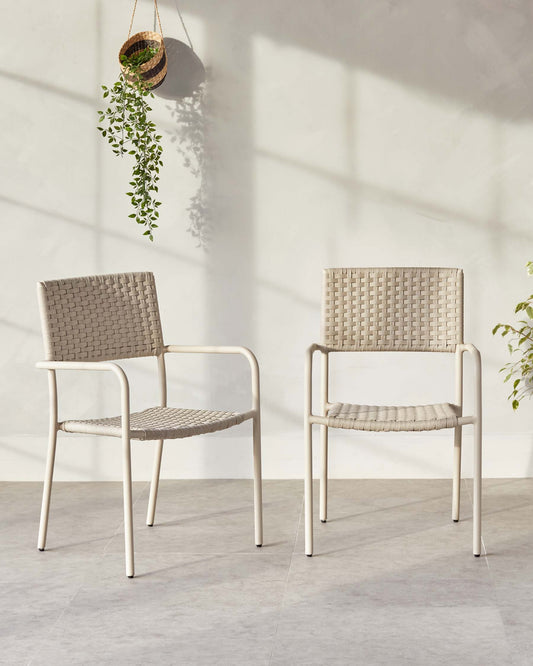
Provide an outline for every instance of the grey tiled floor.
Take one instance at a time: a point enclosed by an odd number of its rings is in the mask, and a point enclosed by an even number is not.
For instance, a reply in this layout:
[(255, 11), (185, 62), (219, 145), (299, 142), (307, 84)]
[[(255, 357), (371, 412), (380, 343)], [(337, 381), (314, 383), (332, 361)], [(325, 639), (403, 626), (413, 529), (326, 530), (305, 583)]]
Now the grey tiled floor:
[(462, 519), (457, 525), (450, 521), (451, 481), (352, 480), (330, 482), (330, 522), (316, 525), (314, 558), (303, 556), (302, 482), (268, 481), (264, 483), (265, 545), (259, 550), (253, 544), (251, 481), (162, 481), (155, 527), (144, 526), (148, 484), (135, 484), (136, 579), (128, 580), (124, 572), (120, 483), (55, 484), (47, 552), (36, 551), (41, 484), (0, 483), (2, 518), (0, 529), (0, 664), (75, 664), (280, 665), (378, 664), (533, 665), (533, 479), (484, 481), (484, 555), (478, 560), (471, 555), (471, 515), (469, 485), (464, 483)]

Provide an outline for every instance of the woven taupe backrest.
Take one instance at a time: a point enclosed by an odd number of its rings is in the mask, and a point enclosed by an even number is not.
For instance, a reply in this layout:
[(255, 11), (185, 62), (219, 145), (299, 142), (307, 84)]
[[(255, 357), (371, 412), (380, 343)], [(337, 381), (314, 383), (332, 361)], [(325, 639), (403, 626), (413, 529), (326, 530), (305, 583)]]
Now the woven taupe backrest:
[(161, 352), (163, 343), (154, 277), (152, 273), (126, 273), (56, 280), (37, 283), (45, 348), (47, 360), (66, 361), (98, 361), (156, 355)]
[(339, 351), (430, 351), (453, 352), (457, 344), (463, 342), (463, 272), (459, 268), (333, 268), (324, 270), (323, 312), (322, 317), (322, 340), (324, 345)]

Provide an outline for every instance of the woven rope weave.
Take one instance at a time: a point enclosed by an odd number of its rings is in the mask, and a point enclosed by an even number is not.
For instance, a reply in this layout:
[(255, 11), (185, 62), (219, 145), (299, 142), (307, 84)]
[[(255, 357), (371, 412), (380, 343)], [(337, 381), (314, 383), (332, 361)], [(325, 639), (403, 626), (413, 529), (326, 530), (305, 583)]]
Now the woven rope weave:
[(324, 345), (338, 351), (430, 351), (453, 352), (457, 344), (463, 342), (463, 272), (458, 268), (331, 268), (324, 271), (322, 323), (322, 340)]
[[(130, 413), (130, 438), (140, 440), (153, 440), (183, 438), (223, 430), (239, 424), (251, 417), (251, 413), (245, 413), (177, 408), (155, 407), (139, 412)], [(60, 428), (66, 432), (121, 437), (121, 416), (107, 418), (83, 420), (69, 420), (60, 424)]]
[(417, 406), (373, 406), (342, 403), (335, 403), (331, 407), (326, 418), (322, 419), (327, 426), (346, 429), (387, 432), (398, 431), (419, 431), (434, 430), (457, 427), (460, 409), (457, 405), (446, 403)]
[(162, 351), (163, 343), (154, 277), (152, 273), (125, 273), (119, 274), (84, 277), (42, 282), (38, 283), (46, 356), (47, 360), (62, 361), (99, 361), (157, 355)]

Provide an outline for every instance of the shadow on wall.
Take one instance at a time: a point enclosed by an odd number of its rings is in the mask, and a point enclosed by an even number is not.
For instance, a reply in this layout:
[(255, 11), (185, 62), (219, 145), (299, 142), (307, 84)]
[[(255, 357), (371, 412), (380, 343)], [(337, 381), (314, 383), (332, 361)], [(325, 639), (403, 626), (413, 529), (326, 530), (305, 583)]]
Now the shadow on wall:
[(213, 170), (213, 160), (208, 141), (209, 131), (209, 117), (206, 102), (206, 87), (202, 84), (189, 95), (175, 101), (173, 105), (167, 107), (170, 111), (172, 119), (175, 124), (175, 130), (169, 132), (171, 142), (175, 144), (178, 152), (182, 158), (184, 166), (194, 178), (196, 191), (190, 198), (187, 210), (189, 218), (189, 225), (188, 230), (197, 241), (199, 247), (208, 249), (212, 230), (210, 174)]
[(222, 35), (231, 25), (243, 42), (253, 35), (263, 35), (283, 46), (298, 47), (358, 69), (370, 71), (409, 87), (414, 87), (436, 95), (462, 101), (466, 109), (476, 108), (501, 118), (517, 120), (531, 118), (533, 114), (533, 91), (528, 83), (533, 65), (533, 48), (530, 38), (533, 19), (533, 5), (527, 0), (518, 0), (512, 3), (491, 3), (484, 0), (452, 0), (437, 5), (426, 0), (360, 0), (350, 3), (341, 1), (308, 0), (304, 3), (288, 3), (284, 0), (252, 3), (247, 0), (234, 0), (230, 3), (214, 3), (209, 0), (186, 0), (183, 4), (184, 11), (201, 17)]
[(180, 101), (184, 98), (191, 96), (205, 80), (206, 76), (205, 69), (201, 61), (194, 51), (189, 46), (177, 39), (166, 37), (164, 41), (167, 58), (167, 74), (163, 82), (154, 92), (155, 96), (170, 100)]
[(199, 247), (208, 248), (212, 223), (209, 180), (213, 165), (209, 163), (208, 136), (208, 106), (206, 102), (206, 72), (203, 64), (191, 47), (177, 39), (165, 37), (168, 70), (164, 82), (153, 92), (156, 96), (175, 102), (168, 106), (175, 128), (169, 132), (171, 142), (175, 144), (185, 167), (196, 181), (196, 192), (191, 196), (187, 211), (189, 218), (189, 226), (188, 230), (197, 241)]
[[(206, 304), (209, 314), (209, 338), (219, 340), (221, 333), (230, 343), (239, 340), (254, 347), (257, 334), (254, 324), (258, 288), (265, 288), (262, 278), (258, 278), (254, 254), (254, 160), (261, 152), (254, 138), (254, 64), (253, 39), (259, 36), (272, 40), (279, 49), (296, 47), (344, 65), (349, 69), (368, 72), (425, 95), (453, 102), (459, 114), (477, 113), (493, 120), (487, 141), (496, 169), (502, 162), (500, 123), (530, 121), (533, 116), (533, 89), (528, 83), (533, 63), (533, 48), (530, 39), (533, 7), (524, 0), (505, 6), (480, 0), (454, 0), (439, 5), (425, 1), (363, 0), (354, 3), (311, 0), (305, 3), (288, 3), (284, 0), (253, 4), (246, 0), (215, 4), (208, 0), (184, 0), (183, 10), (201, 18), (206, 25), (206, 43), (213, 66), (214, 92), (210, 111), (215, 119), (213, 131), (217, 152), (217, 170), (211, 174), (213, 181), (212, 214), (218, 228), (213, 237)], [(497, 263), (502, 251), (502, 242), (509, 233), (530, 242), (531, 234), (522, 230), (509, 230), (502, 225), (502, 184), (497, 175), (493, 180), (492, 201), (475, 216), (452, 207), (405, 192), (386, 189), (379, 183), (363, 182), (354, 170), (343, 175), (272, 152), (268, 157), (279, 164), (310, 171), (319, 178), (332, 180), (350, 194), (387, 203), (446, 224), (451, 221), (485, 230), (491, 241), (492, 262)], [(222, 395), (228, 379), (220, 376), (214, 379), (213, 397)], [(480, 303), (472, 303), (471, 316), (481, 322)], [(469, 286), (481, 288), (480, 277), (472, 270)], [(240, 183), (239, 196), (230, 198), (231, 183)], [(354, 137), (350, 117), (345, 128), (347, 138)], [(220, 72), (224, 75), (224, 90), (216, 86)], [(302, 108), (302, 122), (313, 111)], [(357, 149), (353, 141), (346, 140), (354, 154)], [(355, 166), (357, 155), (352, 154), (348, 161)], [(328, 259), (335, 264), (335, 254)]]

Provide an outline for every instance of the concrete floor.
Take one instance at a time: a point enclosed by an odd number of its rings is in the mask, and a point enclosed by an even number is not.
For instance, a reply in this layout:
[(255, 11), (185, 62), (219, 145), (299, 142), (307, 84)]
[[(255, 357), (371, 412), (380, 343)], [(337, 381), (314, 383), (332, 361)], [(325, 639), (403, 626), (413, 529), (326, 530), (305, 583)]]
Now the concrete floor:
[(397, 480), (331, 481), (329, 523), (316, 525), (314, 558), (303, 556), (302, 482), (268, 481), (264, 483), (265, 545), (261, 550), (253, 546), (252, 489), (250, 481), (162, 481), (155, 527), (144, 526), (148, 484), (135, 483), (136, 579), (125, 578), (120, 483), (59, 483), (54, 486), (47, 552), (36, 551), (41, 484), (2, 483), (0, 489), (3, 518), (0, 528), (0, 664), (49, 664), (304, 665), (376, 664), (399, 665), (533, 665), (533, 480), (489, 480), (484, 483), (484, 543), (487, 553), (476, 559), (471, 554), (471, 514), (469, 485), (464, 483), (462, 522), (454, 524), (450, 521), (451, 481)]

